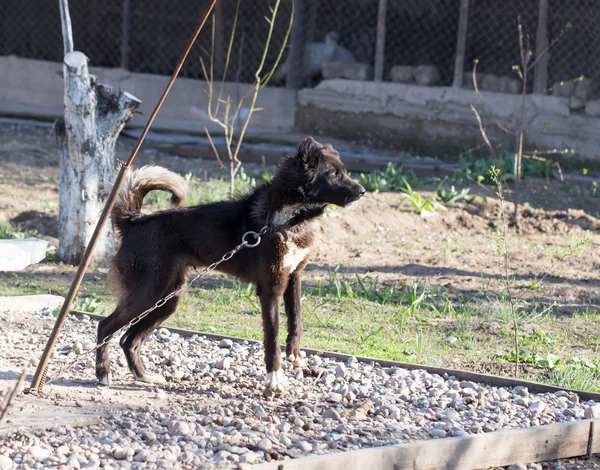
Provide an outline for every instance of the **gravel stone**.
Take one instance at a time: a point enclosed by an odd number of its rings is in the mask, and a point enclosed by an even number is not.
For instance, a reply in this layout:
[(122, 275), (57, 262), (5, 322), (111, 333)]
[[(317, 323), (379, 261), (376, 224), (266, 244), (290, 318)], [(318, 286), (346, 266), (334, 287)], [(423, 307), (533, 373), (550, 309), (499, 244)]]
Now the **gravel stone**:
[(545, 410), (546, 406), (545, 402), (539, 401), (535, 401), (529, 406), (529, 410), (536, 413), (541, 413)]
[(518, 464), (514, 464), (507, 467), (507, 470), (527, 470), (527, 466), (526, 465), (521, 463), (516, 463)]
[(190, 434), (190, 427), (188, 423), (184, 421), (174, 421), (168, 424), (168, 431), (171, 436), (187, 435)]
[(329, 408), (324, 410), (322, 414), (323, 418), (328, 419), (339, 420), (341, 417), (340, 413), (337, 410)]
[(239, 457), (239, 462), (242, 463), (252, 464), (256, 462), (258, 460), (262, 458), (262, 455), (259, 454), (255, 452), (246, 452)]
[[(286, 394), (272, 394), (273, 401), (263, 398), (265, 375), (262, 345), (249, 341), (214, 340), (200, 335), (185, 337), (161, 329), (149, 337), (142, 351), (150, 373), (165, 376), (166, 384), (130, 386), (131, 377), (116, 340), (109, 345), (113, 352), (111, 388), (82, 386), (81, 381), (95, 382), (93, 361), (88, 357), (74, 358), (73, 345), (95, 344), (97, 322), (91, 321), (66, 322), (56, 349), (56, 362), (65, 361), (64, 355), (75, 359), (74, 366), (62, 373), (61, 379), (72, 382), (65, 387), (59, 382), (51, 384), (49, 399), (42, 405), (62, 414), (61, 405), (102, 416), (102, 423), (75, 429), (58, 425), (48, 431), (34, 432), (25, 429), (3, 436), (0, 468), (107, 468), (148, 469), (167, 468), (245, 468), (278, 455), (297, 457), (453, 436), (459, 437), (504, 429), (534, 426), (600, 416), (600, 406), (569, 392), (532, 393), (525, 387), (494, 387), (454, 377), (358, 361), (354, 356), (345, 361), (311, 354), (307, 361), (317, 374), (309, 376), (297, 375), (286, 361), (283, 371), (287, 378)], [(6, 372), (17, 374), (38, 355), (32, 344), (42, 345), (53, 325), (53, 317), (39, 314), (9, 315), (2, 322), (0, 340), (0, 364)], [(37, 406), (24, 395), (15, 408)]]
[(297, 445), (300, 449), (302, 452), (307, 453), (312, 451), (313, 450), (313, 446), (309, 443), (305, 441), (299, 441)]
[(272, 447), (273, 446), (271, 440), (267, 438), (263, 438), (258, 444), (257, 446), (259, 450), (266, 451), (270, 450)]
[(233, 363), (233, 358), (229, 356), (227, 356), (221, 360), (216, 363), (215, 367), (218, 369), (222, 370), (226, 370), (230, 368), (232, 363)]
[(268, 416), (267, 413), (263, 407), (264, 406), (258, 405), (256, 405), (253, 409), (253, 413), (257, 418), (262, 419), (266, 418)]
[(34, 459), (38, 461), (42, 461), (48, 458), (51, 454), (50, 450), (37, 446), (33, 446), (29, 449), (28, 454)]
[(119, 447), (115, 449), (114, 449), (112, 454), (115, 459), (120, 460), (124, 460), (128, 458), (133, 456), (135, 452), (133, 448), (129, 447)]
[(13, 468), (13, 460), (8, 457), (4, 455), (0, 455), (0, 470), (9, 470)]

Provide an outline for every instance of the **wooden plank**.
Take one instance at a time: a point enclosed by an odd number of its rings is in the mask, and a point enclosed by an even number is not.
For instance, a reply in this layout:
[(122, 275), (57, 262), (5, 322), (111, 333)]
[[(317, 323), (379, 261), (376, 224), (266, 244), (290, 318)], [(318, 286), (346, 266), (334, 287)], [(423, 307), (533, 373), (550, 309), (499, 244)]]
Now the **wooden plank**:
[(374, 81), (379, 82), (383, 81), (383, 77), (385, 58), (385, 46), (386, 24), (387, 0), (379, 0), (378, 9), (376, 36), (375, 58), (374, 69)]
[(547, 30), (548, 24), (548, 0), (539, 0), (539, 4), (538, 23), (536, 37), (536, 53), (535, 58), (537, 61), (534, 68), (534, 85), (533, 92), (537, 94), (544, 94), (548, 88), (548, 69), (549, 63), (548, 40)]
[(24, 428), (28, 428), (37, 431), (44, 431), (56, 426), (69, 426), (74, 428), (94, 425), (103, 423), (100, 417), (75, 411), (75, 410), (62, 407), (61, 408), (52, 410), (37, 410), (29, 412), (16, 412), (9, 417), (10, 423), (3, 423), (0, 427), (0, 435), (10, 434)]
[[(532, 393), (554, 393), (558, 391), (566, 391), (578, 394), (584, 400), (592, 400), (600, 402), (600, 393), (579, 390), (561, 387), (530, 381), (453, 369), (449, 369), (424, 365), (360, 356), (353, 356), (348, 354), (308, 348), (302, 348), (308, 355), (313, 354), (346, 361), (351, 357), (356, 357), (359, 361), (368, 363), (373, 362), (385, 367), (397, 367), (409, 370), (424, 370), (432, 374), (453, 376), (460, 380), (466, 380), (498, 387), (505, 387), (526, 386)], [(245, 341), (256, 344), (262, 344), (262, 341), (232, 336), (206, 333), (193, 330), (167, 326), (161, 326), (171, 331), (185, 337), (197, 335), (216, 340), (227, 339), (234, 341)], [(86, 315), (95, 320), (102, 320), (104, 316), (76, 310), (71, 310), (71, 314), (78, 316)]]
[(465, 57), (468, 20), (469, 0), (460, 0), (459, 14), (457, 38), (453, 84), (452, 86), (456, 88), (461, 88), (463, 84), (464, 68)]
[[(391, 446), (315, 456), (256, 465), (251, 468), (255, 470), (362, 470), (366, 469), (389, 470), (411, 470), (458, 469), (462, 470), (488, 468), (513, 464), (555, 460), (586, 455), (591, 420), (583, 420), (524, 429), (501, 431), (456, 438), (448, 438), (402, 444)], [(593, 453), (600, 452), (600, 438), (593, 441)], [(600, 420), (595, 420), (596, 429), (600, 424)]]

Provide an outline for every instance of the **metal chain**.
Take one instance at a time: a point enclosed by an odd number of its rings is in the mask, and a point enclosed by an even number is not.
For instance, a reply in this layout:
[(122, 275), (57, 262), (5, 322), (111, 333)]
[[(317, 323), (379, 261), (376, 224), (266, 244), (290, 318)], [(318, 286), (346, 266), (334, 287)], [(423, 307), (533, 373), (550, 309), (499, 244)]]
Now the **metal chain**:
[[(93, 348), (82, 352), (76, 355), (74, 359), (58, 370), (55, 377), (46, 383), (45, 378), (47, 373), (46, 369), (38, 390), (42, 389), (44, 385), (49, 384), (58, 379), (64, 371), (71, 368), (80, 357), (91, 353), (106, 345), (111, 339), (121, 331), (138, 323), (152, 312), (157, 309), (165, 305), (170, 299), (181, 294), (186, 290), (197, 280), (205, 276), (209, 273), (214, 270), (222, 263), (229, 260), (237, 253), (245, 248), (256, 248), (261, 242), (261, 236), (265, 235), (272, 227), (266, 224), (259, 232), (251, 231), (246, 232), (242, 237), (242, 241), (233, 249), (222, 256), (221, 259), (207, 266), (192, 279), (184, 284), (174, 291), (159, 300), (151, 307), (132, 319), (132, 320), (108, 336), (100, 343)], [(248, 242), (248, 237), (253, 237), (257, 240), (253, 243)]]

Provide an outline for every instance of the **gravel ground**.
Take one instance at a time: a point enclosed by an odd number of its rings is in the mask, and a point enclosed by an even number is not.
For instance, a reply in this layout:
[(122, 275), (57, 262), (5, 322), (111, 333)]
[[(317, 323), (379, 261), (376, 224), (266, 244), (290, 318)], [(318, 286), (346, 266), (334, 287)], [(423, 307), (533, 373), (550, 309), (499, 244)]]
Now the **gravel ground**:
[[(306, 374), (287, 365), (288, 393), (267, 399), (263, 395), (265, 375), (261, 346), (251, 342), (215, 341), (202, 336), (184, 337), (160, 328), (146, 343), (144, 356), (151, 372), (162, 372), (168, 383), (158, 388), (133, 382), (120, 351), (113, 344), (113, 387), (109, 389), (97, 386), (94, 379), (94, 363), (92, 355), (84, 356), (48, 384), (45, 397), (19, 396), (10, 419), (15, 423), (20, 411), (34, 407), (61, 415), (61, 407), (79, 408), (83, 414), (99, 417), (102, 423), (75, 429), (61, 424), (46, 432), (18, 431), (4, 437), (0, 449), (0, 469), (25, 468), (242, 468), (253, 463), (421, 440), (481, 433), (583, 419), (586, 407), (594, 404), (580, 402), (578, 396), (565, 392), (534, 394), (522, 387), (500, 388), (430, 374), (422, 370), (408, 371), (401, 368), (387, 368), (350, 359), (346, 362), (315, 356), (306, 358), (314, 374)], [(0, 388), (5, 389), (26, 364), (35, 365), (55, 318), (39, 313), (4, 313), (0, 329)], [(55, 370), (72, 361), (78, 351), (93, 347), (96, 323), (88, 318), (68, 320), (55, 352)]]

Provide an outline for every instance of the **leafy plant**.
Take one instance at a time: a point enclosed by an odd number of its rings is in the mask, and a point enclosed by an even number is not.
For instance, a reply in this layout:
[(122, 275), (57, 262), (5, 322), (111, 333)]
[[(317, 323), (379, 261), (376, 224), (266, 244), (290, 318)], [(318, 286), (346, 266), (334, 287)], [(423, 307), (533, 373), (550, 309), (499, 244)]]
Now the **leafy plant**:
[(18, 240), (23, 239), (29, 237), (34, 237), (38, 235), (38, 232), (35, 230), (21, 231), (19, 227), (15, 227), (9, 222), (0, 223), (0, 239)]
[[(457, 171), (468, 179), (483, 183), (487, 183), (492, 184), (494, 181), (489, 173), (489, 169), (492, 165), (500, 168), (504, 182), (515, 180), (514, 169), (514, 154), (505, 152), (498, 154), (497, 159), (491, 158), (482, 158), (469, 154), (460, 157), (459, 160), (460, 169)], [(552, 166), (555, 164), (549, 160), (540, 158), (524, 158), (522, 163), (521, 176), (523, 177), (528, 176), (546, 178), (553, 178)]]
[[(557, 355), (550, 353), (546, 353), (546, 354), (530, 352), (520, 351), (519, 356), (519, 360), (518, 362), (552, 370), (563, 364), (562, 360)], [(511, 352), (503, 356), (504, 359), (510, 362), (517, 362), (515, 352), (511, 350)]]
[(272, 178), (272, 176), (271, 176), (267, 165), (265, 156), (263, 155), (261, 158), (261, 164), (263, 172), (263, 173), (262, 177), (265, 182), (270, 182)]
[(23, 238), (23, 235), (15, 230), (15, 228), (8, 222), (0, 223), (0, 239), (18, 239)]
[(401, 188), (404, 198), (412, 205), (416, 212), (420, 214), (423, 218), (434, 214), (439, 210), (443, 210), (446, 208), (435, 201), (431, 201), (414, 191), (409, 183), (404, 178), (405, 187)]
[(90, 313), (103, 314), (105, 310), (99, 308), (102, 302), (102, 301), (94, 297), (86, 297), (81, 299), (76, 306), (76, 309), (82, 311)]
[(427, 179), (422, 178), (418, 178), (412, 170), (408, 171), (407, 173), (403, 173), (403, 166), (397, 167), (390, 161), (383, 172), (360, 173), (359, 183), (368, 191), (373, 192), (385, 191), (400, 192), (409, 184), (414, 188), (428, 181)]
[(470, 188), (464, 188), (458, 192), (453, 184), (449, 190), (445, 190), (444, 184), (447, 180), (447, 176), (438, 186), (436, 189), (436, 197), (445, 204), (451, 204), (456, 203), (463, 200), (469, 204), (473, 202), (475, 198), (475, 195), (469, 195)]

